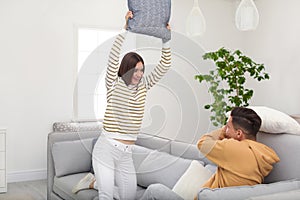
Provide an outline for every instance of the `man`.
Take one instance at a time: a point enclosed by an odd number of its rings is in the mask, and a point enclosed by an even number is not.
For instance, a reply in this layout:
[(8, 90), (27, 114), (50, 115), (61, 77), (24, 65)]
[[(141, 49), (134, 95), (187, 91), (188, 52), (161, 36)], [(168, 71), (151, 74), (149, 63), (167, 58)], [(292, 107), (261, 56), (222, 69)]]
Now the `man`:
[[(218, 166), (215, 174), (203, 185), (199, 186), (199, 188), (203, 187), (212, 188), (218, 188), (234, 186), (249, 185), (253, 185), (262, 183), (265, 176), (269, 174), (273, 167), (272, 165), (280, 160), (276, 153), (270, 148), (263, 144), (256, 141), (256, 135), (260, 128), (261, 124), (261, 118), (251, 109), (239, 107), (235, 107), (231, 112), (228, 122), (224, 127), (202, 136), (197, 143), (199, 150), (210, 160)], [(160, 184), (155, 184), (148, 188), (141, 199), (144, 200), (162, 200), (166, 199), (179, 200), (183, 199), (179, 196), (166, 187)], [(196, 195), (194, 199), (198, 199)]]
[(215, 188), (219, 188), (232, 186), (249, 185), (253, 185), (262, 183), (265, 176), (269, 174), (273, 167), (272, 165), (280, 160), (276, 153), (270, 148), (263, 144), (256, 141), (256, 135), (260, 128), (261, 124), (261, 118), (251, 109), (240, 107), (235, 107), (231, 112), (228, 122), (222, 129), (219, 129), (208, 134), (203, 135), (198, 142), (197, 145), (200, 151), (211, 161), (215, 163), (218, 167), (216, 173), (201, 187)]

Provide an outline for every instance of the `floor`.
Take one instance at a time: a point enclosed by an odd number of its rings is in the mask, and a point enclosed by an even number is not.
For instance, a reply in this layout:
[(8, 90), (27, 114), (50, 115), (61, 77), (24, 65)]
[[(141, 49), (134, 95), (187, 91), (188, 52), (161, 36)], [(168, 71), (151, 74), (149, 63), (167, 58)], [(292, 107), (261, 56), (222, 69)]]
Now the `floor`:
[(47, 198), (47, 180), (39, 180), (35, 181), (18, 182), (14, 183), (8, 183), (8, 189), (7, 193), (0, 193), (0, 199), (3, 200), (46, 200)]

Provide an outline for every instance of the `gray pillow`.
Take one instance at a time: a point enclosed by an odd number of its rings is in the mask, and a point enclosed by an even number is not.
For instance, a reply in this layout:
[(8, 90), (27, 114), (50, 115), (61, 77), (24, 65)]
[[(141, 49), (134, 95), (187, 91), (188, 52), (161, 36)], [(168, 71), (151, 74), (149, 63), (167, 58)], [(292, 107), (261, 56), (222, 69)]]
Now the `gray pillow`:
[(294, 190), (300, 188), (300, 182), (297, 178), (293, 180), (276, 182), (277, 183), (264, 184), (260, 184), (253, 186), (243, 186), (229, 187), (213, 189), (207, 188), (203, 188), (199, 191), (198, 195), (198, 199), (205, 200), (213, 200), (217, 199), (228, 200), (235, 200), (246, 199), (250, 197), (259, 196), (269, 194)]
[(93, 138), (89, 139), (85, 139), (72, 141), (57, 142), (53, 144), (52, 148), (52, 152), (54, 164), (55, 172), (56, 176), (59, 177), (67, 175), (76, 173), (87, 172), (91, 170), (92, 162), (92, 156)]
[(128, 25), (127, 30), (131, 31), (131, 32), (144, 34), (160, 38), (162, 38), (163, 42), (166, 42), (171, 39), (171, 32), (166, 27), (167, 23), (169, 23), (170, 16), (171, 10), (171, 0), (128, 0), (128, 9), (133, 12), (133, 18), (128, 20)]
[(168, 154), (168, 153), (156, 151), (151, 151), (145, 159), (141, 163), (137, 169), (137, 182), (140, 186), (147, 187), (152, 184), (156, 183), (160, 183), (172, 189), (176, 183), (189, 166), (192, 160), (185, 159)]

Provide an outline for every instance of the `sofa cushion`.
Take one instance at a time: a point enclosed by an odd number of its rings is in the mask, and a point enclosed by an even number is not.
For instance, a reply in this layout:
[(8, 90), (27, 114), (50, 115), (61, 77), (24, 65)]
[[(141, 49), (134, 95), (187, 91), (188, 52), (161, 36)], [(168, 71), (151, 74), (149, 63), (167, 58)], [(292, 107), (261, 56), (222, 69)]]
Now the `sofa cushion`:
[(140, 199), (143, 195), (145, 192), (147, 188), (139, 186), (137, 186), (136, 197), (136, 199)]
[(87, 200), (91, 200), (96, 199), (94, 198), (98, 196), (98, 191), (93, 189), (83, 190), (81, 190), (77, 193), (76, 194), (72, 193), (72, 188), (88, 173), (80, 173), (76, 174), (65, 176), (59, 178), (55, 177), (54, 180), (53, 191), (57, 194), (64, 199), (71, 199), (80, 200), (84, 199)]
[(162, 38), (164, 42), (170, 40), (171, 36), (171, 32), (166, 27), (167, 23), (169, 22), (171, 10), (171, 0), (128, 0), (128, 9), (133, 12), (133, 18), (128, 20), (128, 25), (127, 29), (132, 32), (144, 34), (157, 37)]
[(188, 168), (180, 178), (175, 185), (172, 190), (184, 199), (194, 199), (202, 185), (212, 176), (213, 172), (206, 168), (199, 162), (195, 160), (193, 160)]
[(189, 166), (192, 160), (185, 159), (170, 155), (170, 154), (163, 152), (156, 151), (152, 151), (143, 161), (137, 169), (137, 183), (143, 187), (147, 187), (151, 184), (160, 183), (172, 189), (178, 179), (179, 179)]
[[(75, 194), (71, 192), (72, 189), (81, 179), (87, 175), (87, 173), (77, 173), (79, 174), (75, 174), (62, 177), (58, 178), (56, 177), (54, 178), (54, 182), (53, 191), (57, 194), (64, 199), (87, 200), (97, 200), (98, 198), (98, 191), (94, 189), (82, 190)], [(137, 188), (136, 199), (140, 199), (143, 195), (146, 189), (146, 188), (139, 186)]]
[(183, 199), (169, 188), (163, 184), (157, 183), (158, 184), (153, 184), (149, 185), (149, 186), (144, 193), (141, 199), (146, 200), (185, 200)]
[(198, 199), (205, 200), (213, 200), (217, 199), (228, 200), (235, 200), (246, 199), (250, 197), (258, 196), (262, 195), (271, 194), (279, 192), (283, 192), (288, 191), (295, 190), (300, 188), (300, 181), (293, 179), (295, 180), (284, 181), (268, 184), (260, 184), (253, 186), (243, 186), (229, 187), (212, 189), (208, 188), (203, 188), (199, 191), (198, 195)]
[(55, 175), (58, 177), (76, 173), (87, 172), (91, 170), (92, 162), (92, 156), (93, 138), (89, 138), (91, 139), (86, 139), (70, 141), (57, 142), (53, 144), (52, 148), (52, 152), (55, 171)]

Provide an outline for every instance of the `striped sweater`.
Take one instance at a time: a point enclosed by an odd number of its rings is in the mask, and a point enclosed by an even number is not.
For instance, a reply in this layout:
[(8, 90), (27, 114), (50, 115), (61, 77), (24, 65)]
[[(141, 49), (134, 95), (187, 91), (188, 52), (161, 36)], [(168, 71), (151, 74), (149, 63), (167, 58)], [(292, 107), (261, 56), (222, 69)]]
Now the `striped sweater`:
[(138, 134), (140, 130), (144, 113), (145, 102), (147, 91), (159, 81), (171, 66), (171, 53), (169, 43), (163, 43), (161, 60), (151, 73), (147, 76), (143, 77), (137, 87), (133, 88), (128, 87), (125, 82), (121, 77), (118, 77), (119, 63), (119, 58), (122, 45), (125, 39), (123, 35), (119, 34), (116, 38), (109, 55), (108, 66), (105, 79), (107, 91), (107, 105), (104, 117), (103, 125), (104, 133), (108, 135), (111, 138), (127, 140), (136, 140)]

